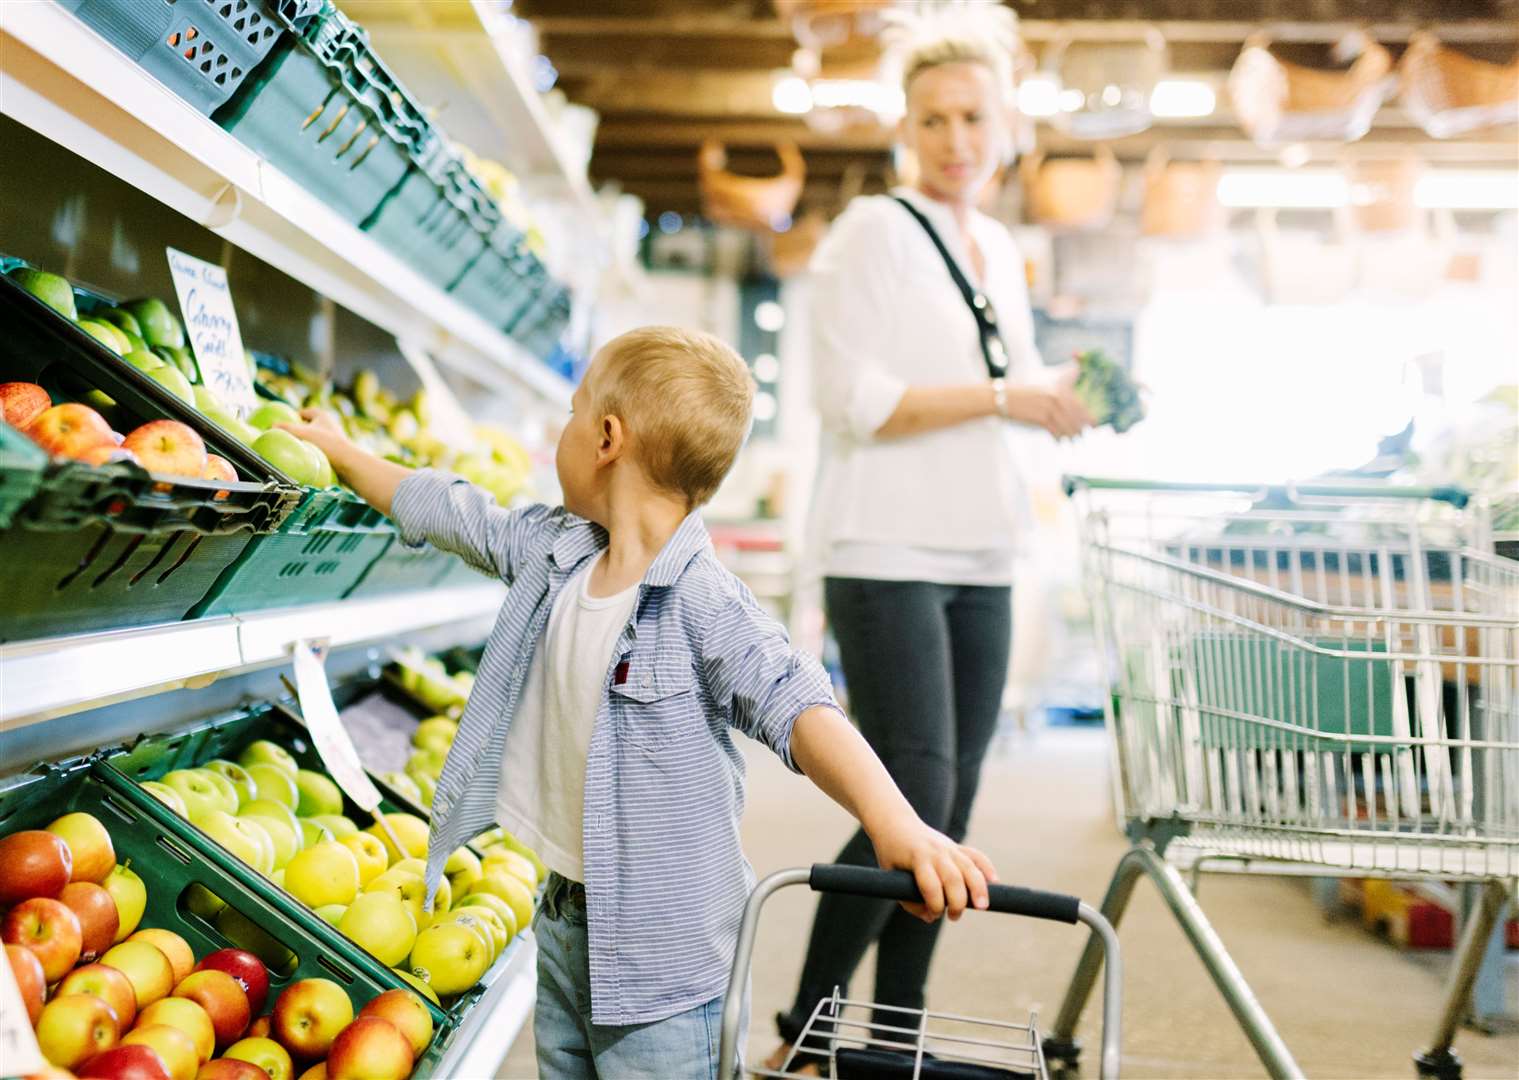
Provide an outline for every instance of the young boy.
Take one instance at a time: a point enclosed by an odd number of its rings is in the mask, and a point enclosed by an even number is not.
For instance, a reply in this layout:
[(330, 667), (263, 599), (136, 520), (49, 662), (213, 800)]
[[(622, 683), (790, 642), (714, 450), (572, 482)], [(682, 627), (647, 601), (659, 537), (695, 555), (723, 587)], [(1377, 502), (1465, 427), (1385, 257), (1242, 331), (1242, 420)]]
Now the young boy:
[(882, 866), (912, 870), (926, 901), (913, 911), (927, 920), (985, 905), (993, 869), (985, 856), (930, 829), (919, 819), (834, 701), (826, 675), (813, 659), (792, 651), (785, 633), (716, 558), (697, 509), (711, 498), (748, 435), (754, 383), (733, 350), (707, 334), (653, 326), (622, 335), (600, 351), (575, 394), (555, 460), (565, 505), (503, 510), (484, 491), (445, 473), (397, 466), (355, 448), (331, 418), (308, 410), (305, 423), (286, 427), (324, 449), (340, 477), (394, 521), (404, 541), (448, 549), (510, 585), (434, 798), (427, 867), (430, 897), (449, 852), (498, 821), (537, 850), (551, 871), (536, 924), (539, 966), (535, 1035), (542, 1077), (678, 1080), (715, 1075), (721, 1010), (741, 913), (754, 878), (738, 844), (745, 764), (730, 728), (763, 742), (862, 822)]

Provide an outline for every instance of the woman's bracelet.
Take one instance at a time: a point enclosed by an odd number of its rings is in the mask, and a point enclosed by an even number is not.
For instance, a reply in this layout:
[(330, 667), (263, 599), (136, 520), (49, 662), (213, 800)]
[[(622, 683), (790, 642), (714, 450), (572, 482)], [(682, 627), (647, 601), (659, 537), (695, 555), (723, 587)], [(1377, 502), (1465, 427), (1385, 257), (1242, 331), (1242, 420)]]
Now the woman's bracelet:
[(997, 414), (1004, 420), (1012, 420), (1008, 410), (1008, 397), (1005, 379), (999, 377), (991, 379), (991, 385), (993, 393), (994, 406)]

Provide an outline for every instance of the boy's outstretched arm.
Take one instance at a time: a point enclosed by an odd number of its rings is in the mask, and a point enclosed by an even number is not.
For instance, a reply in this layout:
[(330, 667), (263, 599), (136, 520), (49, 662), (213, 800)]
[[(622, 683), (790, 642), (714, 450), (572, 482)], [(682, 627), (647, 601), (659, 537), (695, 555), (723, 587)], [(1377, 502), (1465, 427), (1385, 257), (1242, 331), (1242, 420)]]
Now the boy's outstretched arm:
[(338, 422), (329, 414), (317, 409), (306, 409), (301, 412), (305, 422), (299, 424), (283, 423), (278, 426), (304, 439), (323, 451), (337, 474), (366, 502), (389, 517), (395, 493), (401, 482), (415, 471), (410, 468), (391, 462), (365, 451), (350, 440)]
[(834, 708), (813, 706), (797, 716), (791, 734), (790, 749), (794, 762), (817, 786), (858, 820), (871, 840), (882, 868), (912, 871), (925, 902), (903, 906), (929, 923), (945, 913), (957, 920), (967, 906), (985, 910), (988, 903), (987, 883), (997, 879), (992, 862), (979, 850), (959, 844), (924, 823), (903, 796), (872, 749), (855, 728)]

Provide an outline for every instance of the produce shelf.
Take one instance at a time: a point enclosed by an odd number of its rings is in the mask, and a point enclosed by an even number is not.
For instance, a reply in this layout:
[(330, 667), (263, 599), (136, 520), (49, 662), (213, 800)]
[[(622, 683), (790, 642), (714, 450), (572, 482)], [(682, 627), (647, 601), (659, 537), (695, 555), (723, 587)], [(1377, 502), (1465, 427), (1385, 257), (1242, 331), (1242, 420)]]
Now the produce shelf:
[(484, 639), (504, 593), (499, 584), (483, 583), (458, 588), (268, 611), (0, 645), (0, 731), (7, 731), (92, 707), (182, 687), (206, 685), (215, 678), (288, 661), (292, 644), (299, 641), (324, 643), (335, 648), (394, 637), (439, 626), (479, 622), (479, 639)]
[(0, 111), (94, 163), (367, 320), (479, 379), (521, 385), (552, 406), (568, 404), (572, 386), (444, 289), (448, 283), (429, 280), (140, 69), (56, 3), (0, 3)]

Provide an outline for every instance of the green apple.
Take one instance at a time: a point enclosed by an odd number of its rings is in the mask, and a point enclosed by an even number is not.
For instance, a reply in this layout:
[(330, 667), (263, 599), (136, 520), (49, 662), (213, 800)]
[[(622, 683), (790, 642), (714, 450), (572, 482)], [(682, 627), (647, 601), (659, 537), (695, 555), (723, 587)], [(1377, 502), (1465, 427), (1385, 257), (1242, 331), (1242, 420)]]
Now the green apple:
[(340, 926), (341, 921), (348, 909), (348, 905), (336, 904), (328, 904), (314, 909), (314, 913), (334, 927)]
[(140, 339), (142, 335), (142, 329), (135, 317), (128, 312), (118, 307), (112, 307), (99, 310), (92, 313), (92, 317), (112, 324), (122, 331)]
[(208, 415), (215, 411), (228, 412), (228, 407), (216, 393), (204, 384), (198, 384), (193, 387), (194, 401), (196, 408)]
[(514, 937), (520, 928), (517, 922), (515, 910), (500, 897), (487, 893), (474, 893), (463, 896), (455, 906), (453, 910), (465, 910), (471, 908), (488, 909), (497, 915), (506, 931), (508, 938)]
[(490, 951), (473, 927), (457, 922), (429, 926), (419, 932), (410, 957), (409, 965), (412, 972), (427, 983), (441, 996), (460, 993), (474, 985), (486, 971), (491, 961)]
[(242, 805), (240, 812), (243, 816), (267, 816), (283, 822), (298, 839), (302, 833), (299, 822), (291, 808), (279, 801), (272, 799), (256, 798)]
[(421, 803), (424, 808), (431, 809), (436, 790), (437, 782), (431, 775), (421, 775), (413, 778), (421, 794)]
[(416, 782), (408, 774), (393, 771), (380, 774), (380, 778), (393, 788), (397, 793), (418, 805), (422, 805), (422, 794)]
[(256, 823), (241, 819), (221, 810), (214, 810), (195, 820), (196, 825), (207, 835), (240, 860), (262, 873), (272, 872), (273, 843), (268, 833)]
[(395, 896), (404, 903), (419, 929), (427, 925), (431, 917), (424, 909), (426, 885), (421, 875), (392, 868), (377, 876), (363, 889), (367, 893), (383, 892)]
[(284, 748), (269, 740), (258, 740), (248, 745), (238, 757), (237, 762), (247, 768), (256, 763), (272, 764), (287, 771), (293, 780), (299, 767), (293, 756)]
[(341, 814), (344, 807), (341, 789), (332, 779), (322, 773), (301, 768), (296, 775), (299, 799), (296, 811), (299, 816), (308, 817), (320, 814)]
[(128, 364), (144, 372), (149, 372), (166, 366), (162, 359), (149, 351), (143, 350), (135, 350), (125, 354), (123, 358)]
[(135, 318), (141, 329), (141, 335), (153, 346), (184, 347), (185, 337), (182, 326), (162, 300), (156, 297), (149, 297), (128, 302), (119, 306)]
[(331, 841), (336, 839), (334, 832), (314, 819), (308, 818), (297, 818), (301, 832), (302, 846), (309, 847), (324, 841)]
[(496, 937), (483, 918), (475, 913), (484, 910), (465, 907), (457, 910), (442, 911), (435, 916), (429, 926), (436, 926), (449, 923), (463, 924), (474, 932), (486, 949), (492, 963), (505, 943), (498, 947)]
[(122, 356), (131, 350), (129, 341), (121, 331), (109, 323), (92, 319), (81, 319), (77, 325), (118, 356)]
[(188, 809), (179, 792), (160, 781), (146, 781), (139, 785), (181, 817), (188, 817)]
[(287, 820), (267, 815), (252, 813), (243, 813), (240, 818), (246, 821), (254, 822), (263, 827), (269, 835), (273, 845), (272, 870), (282, 870), (301, 848), (300, 829)]
[(179, 795), (186, 809), (188, 817), (192, 822), (213, 812), (225, 810), (224, 791), (209, 778), (215, 775), (194, 769), (173, 770), (163, 777), (161, 782)]
[(486, 869), (482, 878), (470, 885), (466, 896), (484, 892), (497, 896), (506, 902), (512, 909), (519, 927), (528, 925), (531, 921), (533, 910), (533, 894), (519, 878), (503, 869)]
[(279, 423), (301, 423), (301, 418), (297, 410), (285, 402), (274, 401), (264, 403), (249, 416), (248, 421), (253, 427), (266, 431), (272, 429)]
[(416, 748), (433, 750), (446, 755), (454, 740), (458, 727), (458, 723), (446, 717), (432, 717), (422, 722), (412, 734), (411, 742)]
[(242, 766), (224, 759), (216, 759), (206, 763), (203, 767), (224, 777), (231, 783), (237, 795), (240, 807), (258, 797), (257, 784), (248, 772)]
[(419, 749), (413, 751), (408, 759), (405, 770), (409, 774), (414, 776), (418, 774), (429, 775), (435, 778), (440, 776), (446, 762), (447, 753), (432, 749)]
[(294, 777), (294, 771), (287, 771), (281, 767), (266, 761), (257, 761), (245, 767), (247, 773), (254, 783), (256, 790), (256, 798), (275, 802), (285, 806), (293, 811), (299, 800), (299, 796)]
[(416, 923), (404, 901), (390, 892), (365, 892), (355, 898), (337, 925), (341, 932), (388, 966), (399, 964), (407, 958), (417, 937)]
[(352, 820), (341, 814), (319, 814), (311, 816), (311, 820), (329, 829), (335, 837), (339, 839), (360, 831), (358, 827)]
[[(201, 407), (202, 415), (223, 429), (249, 447), (257, 439), (261, 432), (236, 416), (228, 409), (220, 404), (213, 407)], [(198, 385), (195, 390), (202, 389)]]
[(325, 459), (315, 447), (287, 431), (281, 430), (269, 430), (258, 436), (251, 447), (271, 464), (296, 482), (305, 486), (321, 487), (326, 479), (326, 468)]
[(58, 275), (24, 266), (20, 266), (10, 271), (9, 276), (25, 290), (70, 320), (78, 321), (78, 314), (74, 295), (70, 282)]
[(441, 1004), (435, 991), (425, 982), (409, 972), (397, 967), (392, 967), (391, 971), (418, 993), (437, 1006)]
[(514, 934), (508, 931), (506, 922), (500, 914), (492, 909), (477, 905), (461, 905), (451, 910), (450, 915), (466, 912), (483, 921), (491, 933), (493, 952), (497, 956), (507, 947)]
[(237, 790), (228, 778), (214, 770), (201, 767), (194, 770), (207, 776), (210, 781), (222, 795), (222, 809), (235, 814), (241, 801)]
[(312, 908), (330, 904), (350, 904), (359, 893), (359, 867), (353, 852), (335, 841), (325, 841), (299, 851), (285, 868), (285, 886), (287, 891)]
[(190, 384), (195, 384), (200, 378), (198, 367), (190, 350), (184, 347), (156, 346), (151, 349), (168, 364), (175, 367), (186, 379)]
[(461, 846), (450, 853), (443, 867), (444, 874), (450, 878), (473, 871), (477, 878), (481, 869), (480, 859), (466, 847)]
[(147, 371), (148, 376), (168, 389), (187, 405), (194, 405), (193, 389), (191, 383), (177, 367), (168, 364)]

